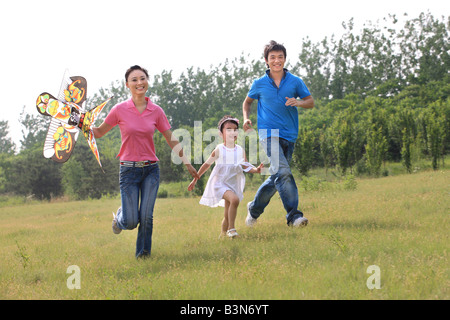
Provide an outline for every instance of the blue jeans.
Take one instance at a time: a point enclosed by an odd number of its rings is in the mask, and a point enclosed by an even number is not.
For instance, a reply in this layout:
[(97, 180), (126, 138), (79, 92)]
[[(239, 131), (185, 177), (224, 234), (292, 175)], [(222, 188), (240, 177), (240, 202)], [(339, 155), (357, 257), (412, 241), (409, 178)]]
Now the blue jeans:
[(139, 226), (136, 245), (136, 258), (149, 256), (151, 252), (153, 224), (153, 211), (159, 185), (160, 177), (160, 172), (158, 164), (156, 163), (149, 166), (140, 168), (138, 167), (132, 167), (120, 166), (120, 174), (119, 178), (122, 206), (117, 213), (117, 225), (120, 229), (127, 230), (131, 230)]
[(256, 219), (262, 214), (265, 208), (269, 203), (273, 195), (278, 191), (285, 209), (287, 213), (286, 217), (288, 225), (298, 218), (303, 217), (303, 213), (297, 209), (298, 205), (298, 190), (290, 168), (290, 163), (292, 159), (295, 143), (286, 140), (281, 138), (274, 138), (271, 137), (261, 140), (261, 145), (265, 150), (271, 164), (269, 171), (272, 175), (259, 187), (254, 199), (249, 206), (249, 210), (252, 217)]

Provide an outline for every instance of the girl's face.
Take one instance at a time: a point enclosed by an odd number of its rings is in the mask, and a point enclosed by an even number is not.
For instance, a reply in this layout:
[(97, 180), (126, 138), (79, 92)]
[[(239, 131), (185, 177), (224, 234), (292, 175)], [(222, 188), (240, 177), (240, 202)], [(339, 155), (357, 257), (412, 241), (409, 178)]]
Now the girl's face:
[(224, 143), (233, 141), (233, 142), (237, 140), (238, 132), (238, 127), (234, 122), (230, 121), (226, 121), (223, 125), (221, 134), (223, 138), (224, 142)]
[(143, 95), (147, 92), (148, 86), (148, 80), (144, 72), (140, 70), (133, 70), (129, 75), (127, 80), (126, 85), (130, 90), (133, 96), (138, 95)]

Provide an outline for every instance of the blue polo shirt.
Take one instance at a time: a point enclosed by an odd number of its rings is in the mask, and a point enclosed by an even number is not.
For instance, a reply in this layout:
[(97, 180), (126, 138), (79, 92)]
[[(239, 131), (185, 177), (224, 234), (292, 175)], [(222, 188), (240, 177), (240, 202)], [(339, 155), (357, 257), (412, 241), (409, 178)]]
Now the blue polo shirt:
[(257, 123), (260, 139), (265, 138), (261, 131), (263, 129), (267, 130), (267, 137), (274, 136), (275, 132), (271, 132), (271, 129), (279, 129), (279, 137), (287, 140), (291, 142), (295, 142), (298, 135), (298, 111), (297, 107), (285, 105), (287, 100), (286, 97), (293, 98), (304, 98), (311, 95), (308, 89), (302, 79), (292, 74), (285, 68), (285, 74), (278, 88), (271, 77), (269, 77), (270, 70), (267, 70), (264, 76), (254, 81), (248, 94), (248, 97), (258, 100), (257, 113), (258, 118)]

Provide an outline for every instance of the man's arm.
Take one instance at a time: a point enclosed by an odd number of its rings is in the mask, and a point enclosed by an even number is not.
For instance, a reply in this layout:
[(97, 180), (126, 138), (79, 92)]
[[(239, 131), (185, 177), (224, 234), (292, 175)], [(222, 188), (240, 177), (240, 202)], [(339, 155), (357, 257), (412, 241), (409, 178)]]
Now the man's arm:
[(286, 101), (286, 106), (292, 106), (299, 107), (307, 109), (313, 108), (315, 104), (314, 100), (310, 94), (309, 96), (305, 97), (301, 100), (296, 100), (298, 99), (286, 97), (287, 103)]
[(250, 117), (251, 105), (253, 102), (255, 100), (247, 96), (243, 103), (243, 117), (244, 121), (243, 126), (244, 131), (246, 131), (252, 128), (252, 123), (250, 119), (248, 118)]

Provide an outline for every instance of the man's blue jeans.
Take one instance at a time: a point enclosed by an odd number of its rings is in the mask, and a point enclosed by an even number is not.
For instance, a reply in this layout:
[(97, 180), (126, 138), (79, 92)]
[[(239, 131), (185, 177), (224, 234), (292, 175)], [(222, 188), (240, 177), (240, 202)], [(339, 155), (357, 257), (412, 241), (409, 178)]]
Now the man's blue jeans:
[(120, 166), (120, 177), (119, 177), (122, 206), (117, 213), (117, 224), (120, 229), (132, 230), (139, 225), (136, 246), (136, 257), (147, 256), (151, 254), (153, 223), (153, 211), (159, 185), (160, 177), (160, 171), (157, 163), (144, 167), (132, 167)]
[(271, 137), (261, 140), (261, 146), (265, 150), (271, 164), (269, 171), (271, 175), (259, 188), (254, 199), (249, 206), (249, 210), (252, 217), (256, 219), (262, 214), (265, 208), (269, 203), (273, 195), (278, 191), (285, 209), (287, 213), (286, 217), (288, 225), (294, 222), (296, 218), (303, 217), (303, 213), (297, 209), (298, 205), (298, 190), (290, 168), (290, 163), (292, 159), (295, 143), (286, 140), (281, 138)]

